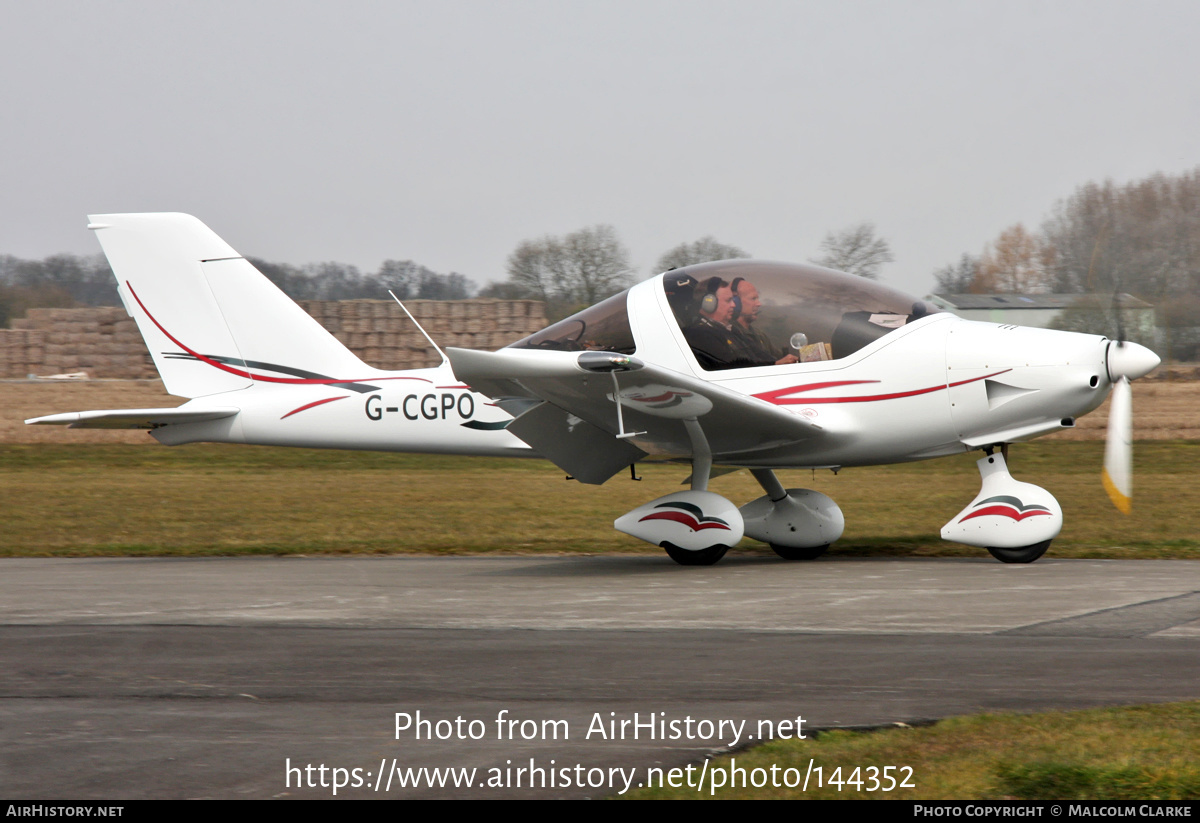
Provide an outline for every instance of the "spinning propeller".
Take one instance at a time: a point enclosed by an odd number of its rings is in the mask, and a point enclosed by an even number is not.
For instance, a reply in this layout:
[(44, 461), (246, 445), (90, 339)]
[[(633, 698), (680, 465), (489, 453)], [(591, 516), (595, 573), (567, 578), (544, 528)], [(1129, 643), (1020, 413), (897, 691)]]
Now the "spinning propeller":
[(1110, 407), (1102, 481), (1105, 489), (1115, 506), (1125, 515), (1131, 512), (1132, 479), (1132, 409), (1130, 381), (1145, 375), (1159, 365), (1160, 359), (1153, 351), (1139, 344), (1126, 341), (1118, 318), (1118, 340), (1109, 343), (1107, 353), (1107, 366), (1108, 376), (1113, 385)]

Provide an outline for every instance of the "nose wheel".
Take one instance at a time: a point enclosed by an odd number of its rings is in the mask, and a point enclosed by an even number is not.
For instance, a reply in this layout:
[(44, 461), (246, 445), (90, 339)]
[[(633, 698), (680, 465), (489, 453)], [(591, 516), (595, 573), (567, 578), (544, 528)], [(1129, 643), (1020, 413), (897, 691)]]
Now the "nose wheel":
[(1061, 507), (1049, 492), (1035, 485), (1014, 480), (1009, 473), (1003, 452), (989, 448), (985, 457), (977, 461), (983, 486), (975, 499), (942, 528), (941, 535), (944, 539), (984, 548), (996, 559), (1005, 563), (1031, 563), (1042, 557), (1063, 526)]
[(1051, 543), (1050, 539), (1028, 546), (1013, 548), (1004, 548), (986, 547), (992, 556), (1004, 563), (1025, 564), (1034, 562), (1044, 555)]

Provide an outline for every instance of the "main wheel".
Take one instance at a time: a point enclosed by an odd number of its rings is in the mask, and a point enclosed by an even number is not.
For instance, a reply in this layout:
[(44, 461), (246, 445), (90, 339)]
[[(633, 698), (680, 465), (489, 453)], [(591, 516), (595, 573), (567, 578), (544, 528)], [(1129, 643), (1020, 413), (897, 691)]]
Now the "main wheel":
[(988, 547), (988, 551), (997, 559), (1005, 563), (1031, 563), (1042, 557), (1051, 544), (1051, 539), (1042, 542), (1018, 548), (998, 548)]
[(771, 548), (777, 555), (786, 560), (812, 560), (817, 558), (824, 554), (830, 546), (826, 544), (814, 547), (792, 547), (775, 544), (769, 544)]
[(715, 545), (705, 549), (692, 551), (680, 548), (668, 542), (663, 542), (661, 545), (672, 560), (681, 565), (688, 566), (707, 566), (715, 564), (725, 555), (729, 547), (722, 545)]

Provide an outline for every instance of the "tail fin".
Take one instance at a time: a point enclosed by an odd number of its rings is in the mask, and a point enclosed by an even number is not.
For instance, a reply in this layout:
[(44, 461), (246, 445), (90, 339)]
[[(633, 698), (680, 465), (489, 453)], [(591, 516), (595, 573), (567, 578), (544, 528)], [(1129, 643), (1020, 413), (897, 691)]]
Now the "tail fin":
[(313, 383), (338, 385), (377, 376), (379, 371), (366, 365), (197, 218), (183, 213), (91, 215), (91, 224), (115, 274), (126, 310), (134, 317), (169, 394), (191, 398), (238, 390), (259, 383)]

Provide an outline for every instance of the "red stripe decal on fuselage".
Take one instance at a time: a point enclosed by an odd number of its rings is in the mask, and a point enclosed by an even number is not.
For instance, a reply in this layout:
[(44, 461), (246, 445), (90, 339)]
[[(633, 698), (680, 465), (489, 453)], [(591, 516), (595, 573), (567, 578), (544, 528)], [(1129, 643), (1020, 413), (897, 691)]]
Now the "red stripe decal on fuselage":
[(907, 391), (873, 395), (834, 397), (804, 398), (789, 396), (801, 393), (839, 386), (875, 383), (882, 382), (878, 380), (859, 380), (818, 383), (792, 387), (752, 395), (755, 397), (777, 405), (806, 405), (840, 403), (873, 402), (927, 394), (993, 377), (1012, 370), (1005, 369), (994, 373), (952, 383)]
[(303, 405), (281, 416), (281, 420), (306, 410), (341, 399), (345, 399), (349, 396), (340, 396), (336, 397), (332, 397), (319, 400)]

